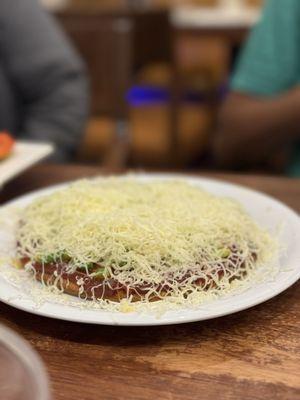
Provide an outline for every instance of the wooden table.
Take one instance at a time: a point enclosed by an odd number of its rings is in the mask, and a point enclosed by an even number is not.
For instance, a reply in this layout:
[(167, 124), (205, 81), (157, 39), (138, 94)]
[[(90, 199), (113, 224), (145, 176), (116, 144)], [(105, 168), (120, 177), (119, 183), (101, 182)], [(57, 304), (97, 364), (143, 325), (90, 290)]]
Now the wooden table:
[[(149, 400), (155, 399), (194, 400), (199, 399), (288, 400), (300, 398), (300, 348), (299, 343), (300, 323), (300, 282), (272, 300), (243, 312), (213, 320), (174, 326), (130, 328), (122, 327), (96, 326), (67, 322), (31, 315), (2, 304), (0, 306), (0, 322), (9, 326), (24, 336), (41, 355), (49, 372), (55, 400), (111, 400), (120, 399)], [(100, 173), (99, 169), (88, 167), (39, 166), (32, 169), (7, 186), (0, 195), (3, 200), (39, 187), (61, 181)], [(300, 212), (300, 182), (282, 178), (217, 174), (223, 179), (264, 191), (284, 201)]]

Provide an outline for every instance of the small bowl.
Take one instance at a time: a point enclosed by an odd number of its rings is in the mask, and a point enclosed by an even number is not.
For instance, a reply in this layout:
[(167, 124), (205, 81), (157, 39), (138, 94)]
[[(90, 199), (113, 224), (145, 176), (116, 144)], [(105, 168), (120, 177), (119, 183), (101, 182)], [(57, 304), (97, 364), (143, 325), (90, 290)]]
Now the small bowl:
[(7, 400), (50, 400), (49, 382), (45, 368), (39, 356), (25, 340), (10, 329), (0, 325), (0, 383), (1, 393), (0, 398)]

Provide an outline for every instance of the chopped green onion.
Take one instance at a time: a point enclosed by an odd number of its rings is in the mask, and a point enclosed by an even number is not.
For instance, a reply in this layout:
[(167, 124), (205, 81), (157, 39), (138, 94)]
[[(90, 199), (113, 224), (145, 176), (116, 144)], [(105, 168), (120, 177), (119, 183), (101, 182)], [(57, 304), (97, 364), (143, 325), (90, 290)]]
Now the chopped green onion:
[(97, 277), (104, 276), (105, 270), (105, 268), (103, 267), (100, 268), (96, 270), (98, 271), (95, 271), (95, 273), (93, 273), (93, 276)]
[(220, 254), (221, 257), (224, 258), (228, 258), (231, 254), (231, 252), (229, 248), (223, 248), (225, 249), (221, 249)]

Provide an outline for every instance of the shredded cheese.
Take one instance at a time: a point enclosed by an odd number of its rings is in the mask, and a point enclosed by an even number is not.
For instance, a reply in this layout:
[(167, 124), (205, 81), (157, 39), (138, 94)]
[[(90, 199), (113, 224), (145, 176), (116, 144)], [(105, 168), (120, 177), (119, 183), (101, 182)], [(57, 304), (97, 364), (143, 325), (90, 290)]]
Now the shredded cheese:
[[(147, 303), (153, 294), (163, 300), (167, 291), (169, 303), (183, 304), (188, 301), (193, 304), (197, 303), (205, 290), (214, 295), (228, 292), (233, 285), (233, 278), (240, 280), (248, 278), (255, 269), (271, 260), (276, 245), (268, 232), (259, 227), (237, 202), (227, 198), (217, 197), (183, 181), (160, 181), (156, 180), (144, 182), (133, 179), (113, 178), (95, 180), (82, 180), (52, 194), (35, 200), (22, 211), (20, 224), (17, 235), (19, 257), (28, 257), (31, 261), (44, 260), (51, 255), (62, 257), (67, 254), (71, 270), (75, 270), (91, 264), (101, 265), (104, 270), (104, 277), (116, 279), (119, 283), (129, 288), (147, 284), (148, 292), (143, 301)], [(131, 311), (131, 299), (129, 295), (126, 303), (122, 302), (122, 309)], [(110, 302), (103, 299), (97, 299), (106, 307)], [(195, 282), (202, 282), (201, 286)]]

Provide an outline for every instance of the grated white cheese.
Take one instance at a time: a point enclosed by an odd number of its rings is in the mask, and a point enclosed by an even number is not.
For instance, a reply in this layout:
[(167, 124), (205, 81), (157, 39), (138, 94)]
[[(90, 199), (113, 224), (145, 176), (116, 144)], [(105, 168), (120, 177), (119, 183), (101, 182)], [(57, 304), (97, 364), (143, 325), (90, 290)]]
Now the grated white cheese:
[[(237, 284), (231, 280), (233, 276), (243, 279), (249, 279), (251, 273), (271, 260), (274, 255), (276, 244), (267, 231), (259, 227), (236, 201), (215, 196), (183, 181), (162, 181), (140, 182), (134, 179), (109, 178), (94, 181), (85, 180), (79, 181), (62, 190), (36, 200), (24, 209), (21, 214), (21, 222), (17, 234), (19, 256), (29, 257), (31, 261), (42, 259), (50, 255), (67, 254), (74, 268), (92, 263), (105, 267), (105, 276), (115, 279), (122, 284), (132, 288), (146, 283), (152, 286), (143, 302), (148, 302), (149, 296), (154, 295), (164, 298), (158, 286), (167, 282), (169, 289), (168, 303), (184, 304), (188, 303), (195, 304), (205, 297), (226, 293)], [(209, 294), (204, 292), (203, 286), (194, 284), (197, 279), (204, 279), (208, 284)], [(100, 299), (104, 308), (109, 308), (110, 301)], [(121, 309), (130, 309), (123, 300)], [(132, 303), (128, 295), (127, 304)], [(221, 269), (224, 275), (218, 274)]]

